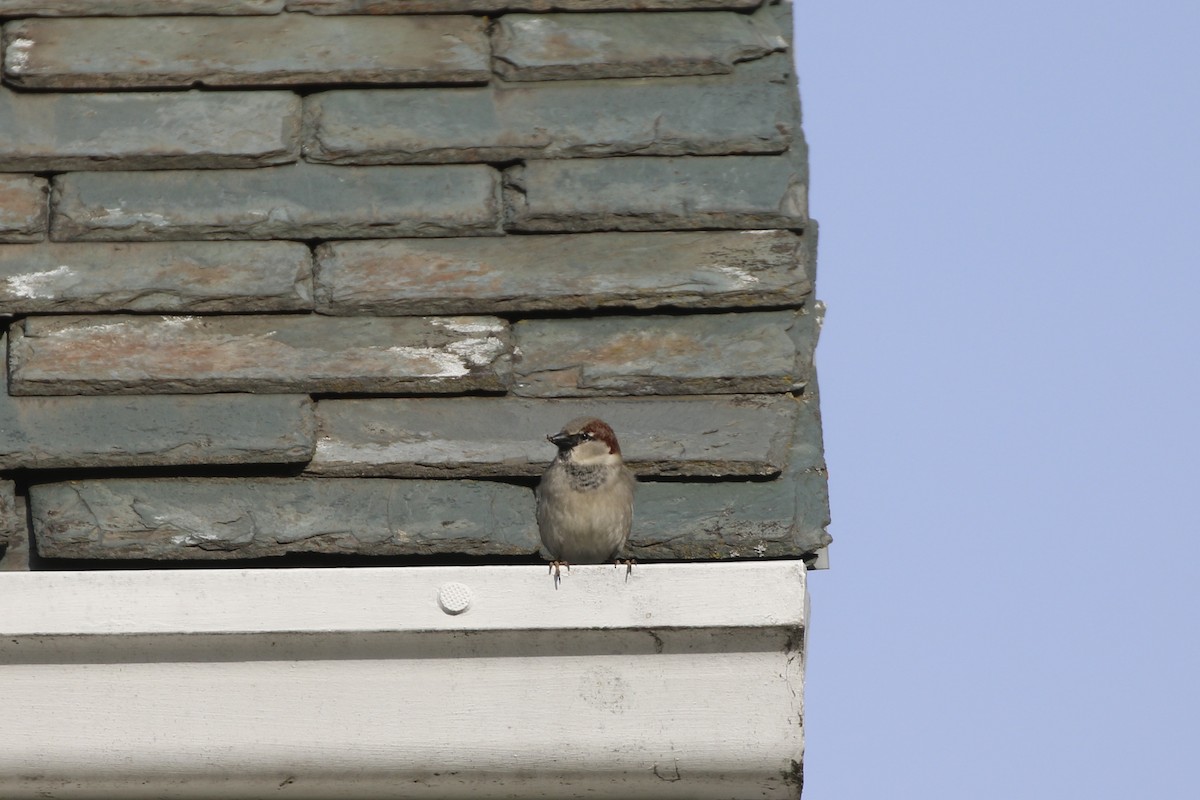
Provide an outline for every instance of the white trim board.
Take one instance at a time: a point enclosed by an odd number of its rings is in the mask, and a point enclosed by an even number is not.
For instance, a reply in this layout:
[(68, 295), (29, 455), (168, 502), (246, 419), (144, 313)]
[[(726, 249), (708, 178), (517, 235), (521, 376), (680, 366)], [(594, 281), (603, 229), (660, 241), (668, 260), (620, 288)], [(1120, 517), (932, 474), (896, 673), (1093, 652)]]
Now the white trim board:
[(573, 567), (557, 588), (544, 567), (372, 568), (1, 573), (0, 585), (0, 796), (7, 798), (505, 797), (796, 797), (802, 746), (803, 632), (806, 626), (804, 564), (797, 561), (637, 566), (630, 577), (611, 566)]

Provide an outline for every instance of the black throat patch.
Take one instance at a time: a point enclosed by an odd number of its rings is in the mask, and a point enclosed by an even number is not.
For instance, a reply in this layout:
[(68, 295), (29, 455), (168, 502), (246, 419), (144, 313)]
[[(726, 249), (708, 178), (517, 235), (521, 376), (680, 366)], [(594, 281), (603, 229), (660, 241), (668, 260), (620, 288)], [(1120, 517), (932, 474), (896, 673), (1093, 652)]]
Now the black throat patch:
[(572, 486), (575, 490), (585, 491), (599, 489), (605, 482), (607, 468), (602, 465), (581, 465), (564, 459), (565, 466)]

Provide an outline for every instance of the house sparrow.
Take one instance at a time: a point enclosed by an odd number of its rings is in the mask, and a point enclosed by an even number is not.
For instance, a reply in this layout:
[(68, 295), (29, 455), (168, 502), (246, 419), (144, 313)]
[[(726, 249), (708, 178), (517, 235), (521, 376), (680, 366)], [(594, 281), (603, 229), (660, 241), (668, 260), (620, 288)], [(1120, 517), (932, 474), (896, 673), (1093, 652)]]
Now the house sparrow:
[(557, 584), (560, 566), (575, 563), (599, 563), (615, 559), (625, 544), (631, 530), (635, 479), (623, 462), (619, 445), (612, 428), (598, 418), (582, 417), (571, 421), (558, 433), (546, 438), (559, 449), (557, 455), (543, 475), (537, 489), (537, 519), (542, 543), (553, 559), (551, 566)]

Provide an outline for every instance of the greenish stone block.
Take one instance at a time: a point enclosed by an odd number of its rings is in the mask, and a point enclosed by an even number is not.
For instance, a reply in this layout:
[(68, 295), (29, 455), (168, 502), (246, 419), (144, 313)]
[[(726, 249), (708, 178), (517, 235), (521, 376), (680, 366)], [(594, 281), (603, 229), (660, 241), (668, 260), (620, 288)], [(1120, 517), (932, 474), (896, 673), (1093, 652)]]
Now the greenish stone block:
[(514, 326), (517, 348), (512, 392), (518, 395), (542, 397), (596, 395), (709, 394), (787, 392), (802, 387), (809, 375), (815, 332), (811, 313), (806, 310), (731, 314), (524, 320)]
[(20, 174), (0, 174), (0, 243), (13, 242), (34, 242), (46, 239), (48, 215), (47, 197), (49, 193), (48, 183), (44, 178)]
[(635, 502), (635, 519), (628, 550), (631, 556), (648, 560), (784, 557), (810, 557), (833, 541), (826, 529), (829, 524), (828, 477), (823, 458), (819, 414), (816, 397), (810, 394), (798, 401), (798, 419), (787, 468), (775, 479), (762, 482), (644, 482), (639, 484)]
[(330, 314), (501, 313), (619, 307), (744, 308), (797, 305), (812, 291), (810, 249), (802, 237), (787, 231), (729, 231), (571, 234), (561, 235), (344, 241), (323, 244), (316, 249), (317, 311)]
[(562, 14), (507, 14), (499, 18), (492, 34), (493, 62), (497, 73), (506, 79), (518, 81), (637, 77), (729, 73), (735, 64), (786, 49), (788, 43), (769, 18), (728, 12), (688, 13), (630, 13)]
[(540, 475), (556, 452), (545, 437), (578, 416), (598, 416), (612, 425), (620, 440), (624, 459), (637, 474), (655, 476), (758, 476), (778, 474), (787, 463), (797, 404), (788, 394), (726, 397), (650, 398), (619, 398), (576, 400), (541, 400), (471, 397), (437, 399), (409, 398), (323, 400), (318, 403), (319, 433), (317, 450), (306, 471), (316, 474), (342, 476), (386, 475), (412, 477), (499, 477)]
[(39, 554), (52, 558), (186, 560), (254, 558), (300, 553), (377, 556), (456, 554), (487, 555), (531, 555), (539, 549), (532, 492), (525, 488), (490, 482), (314, 479), (131, 479), (79, 481), (33, 485), (30, 489), (31, 517)]
[(336, 318), (315, 316), (115, 316), (95, 317), (29, 317), (12, 327), (9, 350), (10, 392), (19, 395), (126, 394), (183, 394), (229, 392), (278, 393), (453, 393), (476, 390), (503, 390), (508, 382), (512, 344), (507, 322), (493, 317)]
[(287, 0), (287, 10), (321, 14), (360, 14), (479, 13), (511, 11), (533, 12), (566, 11), (662, 10), (675, 11), (735, 9), (756, 9), (764, 0)]
[(0, 479), (0, 572), (9, 571), (21, 571), (29, 569), (29, 537), (26, 522), (25, 506), (21, 498), (16, 495), (14, 482)]
[(301, 100), (289, 92), (145, 92), (41, 94), (11, 92), (0, 86), (0, 170), (33, 171), (167, 169), (238, 167), (258, 167), (297, 161), (300, 143)]
[(311, 161), (345, 164), (367, 164), (508, 161), (520, 159), (583, 158), (629, 155), (660, 156), (780, 153), (787, 149), (798, 120), (790, 78), (792, 67), (787, 54), (778, 54), (738, 67), (732, 75), (636, 81), (588, 81), (524, 84), (495, 84), (486, 87), (331, 91), (306, 98), (306, 158)]
[(54, 178), (52, 236), (57, 241), (126, 241), (135, 240), (370, 238), (405, 236), (499, 235), (498, 172), (485, 165), (346, 167), (301, 164), (252, 170), (136, 171), (101, 173), (68, 173)]
[(310, 398), (306, 396), (221, 394), (195, 397), (165, 396), (143, 397), (0, 397), (0, 469), (105, 468), (140, 466), (307, 463), (314, 450), (314, 424)]
[(5, 79), (16, 87), (44, 89), (110, 89), (191, 87), (199, 84), (218, 87), (319, 84), (485, 83), (491, 76), (485, 18), (469, 16), (423, 15), (316, 17), (305, 14), (282, 14), (266, 16), (199, 16), (28, 18), (7, 22), (3, 28)]
[(163, 14), (167, 9), (173, 14), (225, 15), (262, 14), (276, 14), (284, 9), (284, 0), (49, 0), (0, 0), (0, 16), (80, 17), (85, 16), (131, 16)]
[(227, 242), (49, 243), (0, 245), (0, 314), (86, 313), (127, 311), (148, 312), (248, 312), (312, 310), (312, 258), (306, 245), (292, 242)]
[(602, 230), (658, 230), (803, 228), (807, 220), (807, 171), (802, 150), (783, 155), (670, 158), (637, 157), (602, 159), (533, 160), (505, 172), (506, 226), (515, 231), (558, 232)]

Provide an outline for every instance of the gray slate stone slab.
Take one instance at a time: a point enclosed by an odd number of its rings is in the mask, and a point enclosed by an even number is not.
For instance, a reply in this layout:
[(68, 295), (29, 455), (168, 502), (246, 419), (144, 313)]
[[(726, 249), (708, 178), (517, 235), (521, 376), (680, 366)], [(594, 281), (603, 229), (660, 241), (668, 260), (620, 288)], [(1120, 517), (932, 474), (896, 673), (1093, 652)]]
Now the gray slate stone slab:
[(738, 68), (734, 75), (625, 81), (592, 81), (392, 90), (332, 91), (306, 98), (306, 158), (312, 161), (348, 164), (421, 163), (640, 155), (662, 156), (779, 153), (786, 149), (799, 119), (789, 81), (790, 57), (780, 53)]
[(676, 316), (601, 317), (588, 319), (523, 320), (513, 327), (518, 349), (514, 362), (513, 393), (521, 396), (544, 397), (598, 395), (705, 394), (788, 392), (802, 386), (809, 377), (814, 339), (812, 313), (780, 311)]
[(357, 14), (470, 13), (481, 13), (501, 11), (522, 11), (543, 12), (550, 11), (691, 10), (751, 9), (758, 7), (764, 0), (289, 0), (286, 10), (307, 12), (315, 14)]
[(20, 395), (123, 394), (245, 392), (264, 393), (298, 393), (319, 392), (436, 393), (504, 390), (509, 379), (511, 344), (508, 324), (494, 317), (339, 318), (304, 315), (190, 317), (118, 316), (30, 317), (13, 326), (9, 350), (11, 393)]
[(331, 314), (500, 313), (616, 307), (651, 308), (665, 306), (707, 308), (797, 305), (812, 291), (810, 255), (805, 236), (778, 231), (731, 231), (567, 234), (560, 235), (327, 242), (316, 249), (316, 310)]
[(635, 519), (627, 554), (640, 560), (799, 557), (812, 554), (833, 541), (825, 529), (829, 522), (826, 478), (823, 472), (812, 471), (796, 474), (787, 473), (769, 482), (686, 483), (682, 482), (642, 483), (635, 496)]
[(758, 476), (779, 474), (786, 462), (796, 415), (796, 401), (786, 394), (727, 397), (694, 397), (671, 399), (536, 400), (472, 397), (430, 400), (408, 398), (323, 400), (318, 403), (319, 435), (316, 453), (307, 471), (314, 474), (344, 476), (388, 475), (407, 477), (499, 477), (539, 475), (556, 453), (545, 437), (578, 416), (598, 416), (611, 424), (618, 436), (626, 462), (637, 474), (659, 476)]
[(305, 245), (292, 242), (148, 242), (144, 243), (55, 243), (0, 245), (0, 314), (138, 312), (250, 312), (312, 310), (312, 256)]
[(106, 468), (140, 466), (169, 466), (302, 463), (310, 460), (314, 445), (314, 425), (310, 399), (306, 396), (222, 394), (198, 396), (91, 397), (0, 397), (0, 469)]
[(797, 155), (662, 158), (638, 157), (604, 159), (534, 160), (505, 171), (506, 226), (518, 231), (658, 230), (803, 228), (807, 220), (807, 172)]
[(156, 479), (85, 481), (36, 485), (30, 488), (33, 529), (39, 553), (50, 558), (130, 559), (208, 559), (252, 558), (299, 553), (371, 555), (427, 555), (432, 554), (525, 555), (537, 552), (540, 543), (534, 518), (533, 492), (526, 488), (491, 482), (311, 479)]
[(38, 94), (12, 92), (0, 87), (0, 169), (34, 171), (255, 167), (297, 161), (299, 151), (301, 100), (291, 92), (154, 92)]
[(390, 167), (337, 167), (321, 165), (294, 165), (251, 170), (222, 170), (90, 173), (68, 173), (54, 178), (52, 236), (57, 241), (92, 240), (183, 240), (202, 239), (343, 238), (413, 236), (497, 235), (499, 230), (498, 172), (485, 165), (457, 165)]
[[(94, 397), (10, 397), (6, 370), (0, 370), (0, 469), (107, 468), (111, 467), (308, 462), (314, 452), (316, 424), (312, 400), (307, 396), (231, 394), (192, 396)], [(0, 350), (6, 349), (6, 337), (0, 335)]]
[(830, 521), (826, 467), (824, 462), (818, 401), (814, 391), (796, 399), (797, 423), (785, 471), (773, 480), (762, 482), (642, 482), (635, 497), (635, 520), (630, 540), (629, 554), (643, 560), (784, 557), (811, 556), (833, 541), (826, 529)]
[(21, 87), (49, 89), (167, 88), (196, 86), (247, 86), (358, 83), (482, 83), (490, 79), (489, 48), (483, 17), (459, 16), (319, 17), (303, 14), (283, 14), (272, 16), (215, 17), (198, 16), (24, 19), (4, 24), (4, 72), (8, 81)]
[(787, 459), (789, 471), (793, 474), (816, 471), (823, 473), (827, 470), (824, 452), (822, 424), (816, 386), (816, 370), (812, 376), (803, 393), (796, 397), (799, 407), (796, 419), (795, 431)]
[(15, 484), (8, 480), (0, 480), (0, 572), (9, 571), (21, 571), (29, 569), (29, 561), (28, 534), (24, 504), (15, 492)]
[(0, 242), (32, 242), (46, 238), (48, 213), (47, 198), (49, 188), (46, 179), (31, 175), (13, 174), (0, 174)]
[(285, 0), (33, 0), (0, 0), (0, 16), (80, 17), (85, 16), (131, 16), (160, 14), (166, 12), (173, 14), (232, 15), (253, 14), (276, 14), (283, 10)]
[(682, 14), (652, 12), (576, 14), (507, 14), (499, 18), (492, 34), (493, 65), (497, 73), (508, 80), (554, 80), (712, 74), (731, 72), (735, 64), (787, 49), (787, 42), (770, 17), (719, 11)]

